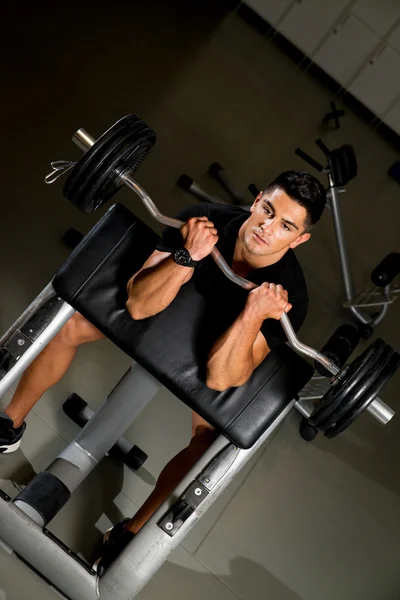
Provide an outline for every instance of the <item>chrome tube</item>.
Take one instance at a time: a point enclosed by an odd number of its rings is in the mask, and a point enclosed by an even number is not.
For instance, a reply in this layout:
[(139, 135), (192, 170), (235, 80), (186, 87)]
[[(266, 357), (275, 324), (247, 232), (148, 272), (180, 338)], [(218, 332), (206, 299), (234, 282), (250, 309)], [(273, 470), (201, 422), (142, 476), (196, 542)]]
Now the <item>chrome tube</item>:
[[(374, 327), (381, 323), (388, 310), (389, 303), (387, 302), (383, 304), (381, 309), (379, 313), (374, 319), (373, 323)], [(383, 288), (383, 295), (386, 300), (388, 300), (391, 286), (391, 283)]]
[(63, 326), (71, 317), (76, 311), (68, 304), (64, 302), (58, 313), (46, 328), (25, 352), (14, 366), (4, 376), (0, 381), (0, 398), (4, 393), (18, 378), (41, 352), (54, 337)]
[(215, 196), (213, 196), (200, 187), (196, 182), (193, 182), (190, 187), (187, 191), (206, 202), (213, 203), (221, 204), (225, 203), (222, 200)]
[[(343, 233), (343, 227), (339, 210), (338, 189), (334, 186), (331, 173), (329, 171), (328, 176), (330, 188), (330, 205), (334, 227), (338, 250), (339, 259), (346, 301), (352, 303), (354, 298), (354, 291), (349, 267), (347, 250)], [(371, 319), (367, 316), (357, 307), (350, 304), (349, 309), (358, 320), (364, 324), (370, 323)]]
[(91, 136), (85, 129), (81, 128), (73, 135), (72, 141), (85, 153), (90, 147), (94, 145), (96, 139)]
[(330, 189), (330, 201), (332, 216), (338, 248), (339, 260), (341, 269), (346, 300), (352, 301), (354, 294), (350, 272), (348, 264), (348, 257), (343, 232), (343, 228), (340, 215), (338, 202), (337, 191), (333, 184), (331, 173), (328, 174)]
[(376, 397), (366, 409), (371, 415), (383, 425), (386, 425), (393, 417), (396, 413), (389, 406), (377, 397)]
[[(163, 564), (172, 551), (182, 542), (189, 532), (223, 492), (238, 473), (270, 436), (287, 415), (293, 407), (295, 401), (291, 401), (265, 432), (249, 450), (238, 449), (229, 444), (232, 451), (236, 451), (237, 455), (232, 461), (232, 453), (228, 456), (220, 454), (221, 450), (227, 449), (228, 441), (221, 434), (180, 482), (176, 488), (152, 516), (99, 580), (100, 598), (119, 600), (132, 600), (137, 597), (145, 585)], [(169, 511), (174, 501), (182, 496), (184, 492), (196, 480), (201, 485), (207, 486), (208, 492), (207, 496), (173, 536), (169, 537), (161, 528), (159, 524)], [(208, 475), (208, 469), (212, 465), (211, 473), (216, 477)], [(212, 462), (217, 458), (217, 464)]]
[(40, 293), (32, 302), (7, 331), (3, 335), (0, 339), (0, 347), (5, 345), (6, 343), (15, 332), (28, 321), (31, 316), (53, 296), (56, 294), (54, 290), (51, 281)]
[[(395, 412), (381, 400), (377, 396), (366, 409), (369, 413), (383, 425), (386, 425), (394, 416)], [(301, 415), (308, 419), (313, 411), (315, 406), (312, 400), (308, 399), (301, 399), (296, 401), (294, 406)]]
[(311, 415), (315, 407), (314, 406), (311, 400), (304, 400), (300, 399), (295, 402), (294, 406), (299, 413), (304, 417), (308, 419)]
[(70, 554), (64, 546), (54, 540), (49, 535), (45, 535), (41, 527), (34, 522), (12, 502), (7, 502), (0, 498), (0, 537), (7, 546), (14, 551), (28, 563), (28, 565), (48, 580), (49, 584), (55, 586), (54, 590), (56, 594), (64, 593), (72, 600), (94, 600), (98, 599), (97, 586), (98, 578), (87, 569)]

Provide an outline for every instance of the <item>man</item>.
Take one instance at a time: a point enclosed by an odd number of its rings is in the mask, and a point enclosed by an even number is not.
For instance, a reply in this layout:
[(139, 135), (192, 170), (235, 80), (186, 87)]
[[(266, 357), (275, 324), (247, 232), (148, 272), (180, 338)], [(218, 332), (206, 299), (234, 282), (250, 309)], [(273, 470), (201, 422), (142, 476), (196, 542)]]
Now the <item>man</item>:
[[(133, 319), (145, 319), (161, 312), (174, 300), (182, 286), (192, 279), (197, 290), (207, 298), (210, 309), (210, 319), (205, 338), (204, 376), (207, 387), (219, 391), (244, 384), (272, 348), (287, 340), (278, 319), (285, 312), (289, 312), (292, 325), (297, 332), (306, 317), (308, 302), (307, 290), (302, 271), (292, 250), (310, 238), (310, 231), (321, 217), (326, 201), (325, 190), (317, 179), (304, 171), (287, 171), (278, 176), (256, 199), (249, 213), (237, 207), (227, 205), (199, 204), (184, 210), (177, 217), (186, 222), (181, 229), (166, 228), (160, 243), (138, 272), (127, 283), (128, 298), (126, 306)], [(60, 380), (68, 368), (80, 344), (101, 339), (104, 335), (79, 314), (75, 314), (25, 372), (10, 403), (0, 415), (0, 452), (8, 453), (18, 449), (25, 429), (24, 418), (46, 390)], [(104, 571), (115, 557), (146, 522), (215, 439), (216, 433), (212, 426), (193, 412), (192, 423), (192, 437), (188, 446), (172, 459), (160, 474), (155, 489), (135, 516), (116, 525), (106, 536), (100, 570)], [(229, 281), (216, 266), (209, 254), (216, 245), (235, 273), (256, 283), (259, 287), (249, 292)]]

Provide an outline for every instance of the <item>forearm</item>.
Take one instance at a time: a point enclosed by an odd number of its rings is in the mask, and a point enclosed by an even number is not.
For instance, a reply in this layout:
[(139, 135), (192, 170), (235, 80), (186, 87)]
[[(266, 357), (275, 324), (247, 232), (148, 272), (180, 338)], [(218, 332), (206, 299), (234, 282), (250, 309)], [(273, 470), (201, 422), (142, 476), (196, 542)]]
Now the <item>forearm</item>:
[(133, 319), (138, 320), (153, 316), (164, 310), (174, 299), (178, 293), (182, 285), (188, 281), (192, 276), (194, 271), (193, 269), (176, 264), (173, 259), (170, 257), (153, 267), (146, 268), (128, 282), (127, 290), (128, 292), (128, 299), (126, 305), (129, 312)]
[(237, 318), (231, 326), (214, 344), (208, 357), (207, 370), (207, 386), (213, 389), (223, 390), (233, 386), (239, 386), (246, 382), (252, 373), (255, 367), (253, 355), (253, 346), (261, 327), (263, 320), (255, 318), (245, 309)]

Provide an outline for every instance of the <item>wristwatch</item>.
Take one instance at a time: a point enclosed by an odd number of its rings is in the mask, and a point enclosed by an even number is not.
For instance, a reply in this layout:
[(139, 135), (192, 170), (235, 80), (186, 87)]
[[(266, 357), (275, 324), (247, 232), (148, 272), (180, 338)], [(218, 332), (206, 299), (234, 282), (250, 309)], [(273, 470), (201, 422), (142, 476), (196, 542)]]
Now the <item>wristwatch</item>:
[(181, 249), (176, 250), (174, 254), (173, 253), (173, 258), (176, 263), (182, 266), (188, 267), (195, 268), (199, 261), (196, 261), (191, 258), (189, 251), (185, 248), (181, 248)]

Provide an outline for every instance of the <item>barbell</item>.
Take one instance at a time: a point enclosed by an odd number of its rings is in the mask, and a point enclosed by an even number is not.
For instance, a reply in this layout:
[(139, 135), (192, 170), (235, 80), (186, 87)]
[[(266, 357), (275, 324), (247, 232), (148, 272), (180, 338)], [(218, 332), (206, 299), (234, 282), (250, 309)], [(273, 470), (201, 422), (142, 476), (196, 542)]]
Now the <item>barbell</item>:
[[(151, 150), (156, 140), (156, 133), (136, 115), (128, 115), (119, 120), (96, 140), (82, 128), (73, 135), (73, 142), (85, 153), (77, 162), (57, 161), (52, 164), (54, 171), (45, 177), (46, 183), (52, 183), (65, 173), (69, 172), (63, 190), (64, 195), (83, 212), (91, 212), (98, 209), (106, 202), (124, 185), (136, 193), (152, 216), (159, 222), (170, 227), (179, 228), (183, 225), (182, 221), (162, 215), (146, 191), (131, 177)], [(381, 340), (377, 340), (350, 364), (346, 365), (341, 369), (328, 357), (300, 341), (295, 334), (288, 315), (284, 313), (280, 320), (290, 345), (295, 351), (316, 361), (325, 367), (333, 376), (330, 387), (320, 402), (308, 416), (311, 424), (318, 428), (327, 437), (332, 438), (346, 429), (367, 409), (380, 423), (386, 424), (394, 415), (394, 411), (376, 396), (400, 366), (400, 355)], [(251, 290), (257, 287), (254, 283), (239, 276), (232, 271), (216, 247), (214, 247), (211, 256), (228, 279), (245, 289)]]

